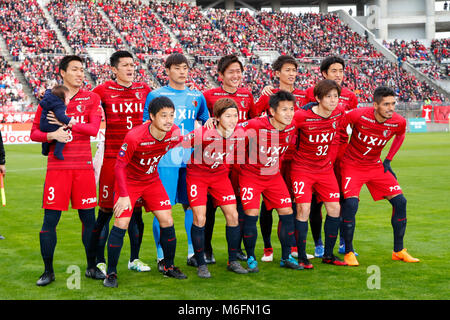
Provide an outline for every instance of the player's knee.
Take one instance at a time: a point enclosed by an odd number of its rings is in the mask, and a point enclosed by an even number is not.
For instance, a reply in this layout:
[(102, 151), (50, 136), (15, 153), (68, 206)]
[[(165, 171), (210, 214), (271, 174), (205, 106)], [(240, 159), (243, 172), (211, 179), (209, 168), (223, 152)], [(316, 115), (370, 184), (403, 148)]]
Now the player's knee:
[(330, 203), (326, 203), (325, 207), (326, 205), (327, 214), (332, 217), (339, 217), (340, 215), (340, 204), (337, 202), (328, 202)]
[(358, 209), (359, 202), (358, 198), (352, 197), (344, 200), (342, 206), (342, 210), (341, 210), (343, 218), (351, 219), (355, 216)]
[(129, 224), (130, 220), (130, 218), (118, 218), (120, 219), (115, 219), (114, 223), (114, 227), (115, 226), (121, 229), (128, 229)]
[(399, 207), (406, 207), (407, 201), (403, 194), (400, 194), (390, 199), (391, 204), (395, 205)]
[(193, 221), (194, 224), (199, 227), (203, 227), (205, 225), (206, 221), (206, 215), (202, 214), (194, 214)]

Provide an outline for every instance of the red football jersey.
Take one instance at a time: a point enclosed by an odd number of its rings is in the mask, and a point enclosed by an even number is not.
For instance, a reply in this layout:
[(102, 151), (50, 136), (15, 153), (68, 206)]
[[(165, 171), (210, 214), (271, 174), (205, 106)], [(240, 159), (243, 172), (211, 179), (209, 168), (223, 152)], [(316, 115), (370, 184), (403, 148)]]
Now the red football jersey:
[(295, 134), (295, 127), (293, 124), (289, 125), (283, 130), (277, 130), (270, 122), (268, 116), (252, 119), (239, 125), (245, 129), (246, 140), (245, 163), (241, 167), (241, 172), (245, 174), (246, 169), (258, 175), (273, 175), (279, 172), (279, 168), (280, 160), (288, 149)]
[(338, 106), (327, 119), (314, 113), (312, 109), (305, 110), (301, 109), (295, 112), (293, 123), (298, 130), (298, 134), (296, 146), (296, 150), (294, 154), (293, 168), (298, 167), (306, 167), (317, 172), (332, 165), (328, 155), (328, 150), (333, 141), (336, 137), (338, 129), (342, 124), (342, 120), (345, 115), (344, 109)]
[(212, 117), (213, 115), (213, 107), (216, 101), (222, 98), (230, 98), (234, 100), (237, 104), (239, 109), (239, 122), (243, 122), (248, 120), (249, 118), (253, 118), (259, 115), (256, 111), (253, 96), (251, 92), (246, 88), (240, 88), (234, 93), (230, 93), (226, 91), (221, 87), (217, 87), (203, 92), (203, 94), (206, 100), (208, 109)]
[(245, 146), (245, 133), (243, 129), (238, 127), (230, 137), (225, 138), (220, 135), (216, 128), (208, 129), (205, 127), (200, 127), (185, 136), (182, 143), (183, 147), (188, 148), (193, 147), (194, 150), (191, 156), (190, 163), (187, 164), (187, 168), (190, 172), (190, 174), (196, 174), (200, 175), (209, 174), (221, 174), (229, 171), (229, 164), (236, 163), (236, 150), (244, 150)]
[(373, 107), (366, 107), (353, 110), (346, 114), (344, 125), (349, 124), (353, 126), (350, 142), (344, 154), (342, 161), (346, 163), (350, 162), (356, 165), (372, 165), (377, 163), (381, 163), (380, 157), (383, 148), (393, 136), (404, 134), (406, 129), (406, 120), (401, 116), (395, 112), (392, 118), (380, 123), (375, 119)]
[[(358, 107), (358, 101), (356, 95), (350, 90), (342, 86), (341, 90), (341, 94), (339, 98), (339, 102), (338, 106), (342, 107), (347, 112), (354, 109)], [(348, 134), (345, 127), (341, 127), (338, 132), (335, 140), (334, 138), (333, 144), (339, 144), (348, 142)], [(316, 102), (314, 95), (314, 85), (306, 90), (306, 97), (305, 104), (311, 102)]]
[[(93, 169), (90, 137), (97, 135), (100, 125), (102, 114), (100, 103), (100, 99), (98, 95), (89, 91), (79, 90), (77, 94), (71, 98), (66, 110), (67, 116), (75, 118), (78, 123), (74, 125), (68, 130), (70, 134), (70, 141), (66, 143), (63, 153), (65, 160), (59, 160), (53, 156), (54, 145), (50, 145), (50, 152), (48, 156), (47, 170), (57, 169), (60, 170), (83, 169)], [(38, 106), (31, 131), (31, 136), (34, 141), (43, 142), (47, 141), (46, 137), (47, 133), (44, 133), (39, 130), (39, 124), (42, 111), (42, 107)]]
[(127, 196), (126, 185), (126, 181), (130, 180), (141, 183), (143, 187), (154, 178), (159, 177), (157, 169), (158, 164), (161, 159), (170, 149), (174, 147), (182, 141), (181, 133), (178, 126), (174, 125), (161, 141), (154, 138), (150, 132), (150, 127), (151, 123), (148, 122), (134, 128), (127, 133), (117, 156), (116, 167), (115, 171), (117, 184), (119, 188), (120, 196)]
[(104, 158), (116, 158), (124, 138), (128, 131), (134, 127), (142, 124), (143, 112), (147, 95), (151, 90), (149, 86), (144, 83), (134, 83), (129, 87), (120, 86), (117, 82), (110, 80), (94, 88), (93, 92), (97, 93), (100, 97), (105, 114), (106, 122)]

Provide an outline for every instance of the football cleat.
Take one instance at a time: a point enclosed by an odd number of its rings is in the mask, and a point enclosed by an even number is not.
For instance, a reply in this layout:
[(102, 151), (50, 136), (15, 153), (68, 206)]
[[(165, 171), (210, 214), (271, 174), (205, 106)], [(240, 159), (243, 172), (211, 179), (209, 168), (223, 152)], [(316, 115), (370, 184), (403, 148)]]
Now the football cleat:
[(151, 270), (150, 266), (146, 264), (139, 259), (135, 259), (131, 262), (128, 262), (128, 269), (140, 272), (147, 272)]
[(198, 267), (198, 265), (194, 255), (191, 255), (193, 256), (187, 258), (187, 265), (190, 266), (194, 267)]
[(157, 267), (159, 272), (163, 272), (164, 270), (164, 259), (160, 259), (162, 260), (158, 260), (157, 263)]
[(106, 277), (106, 273), (107, 269), (106, 263), (97, 263), (96, 267), (101, 270), (101, 271)]
[(184, 273), (183, 274), (179, 268), (172, 265), (172, 266), (168, 268), (164, 267), (163, 273), (165, 277), (169, 277), (177, 279), (186, 279), (187, 277)]
[(40, 277), (36, 283), (37, 286), (45, 286), (49, 284), (54, 281), (55, 281), (55, 276), (53, 272), (51, 272), (45, 271)]
[(4, 240), (6, 238), (4, 236), (0, 235), (0, 240)]
[(258, 265), (257, 261), (256, 260), (253, 256), (249, 256), (247, 260), (248, 272), (252, 273), (256, 273), (259, 272)]
[(313, 269), (313, 264), (307, 259), (299, 258), (299, 265), (303, 267), (303, 269)]
[(211, 278), (211, 273), (210, 273), (206, 264), (202, 265), (201, 264), (198, 268), (197, 273), (200, 278)]
[(357, 259), (356, 258), (355, 254), (352, 252), (348, 252), (350, 253), (345, 254), (344, 259), (348, 266), (359, 266), (359, 263)]
[[(347, 253), (345, 251), (345, 244), (342, 244), (342, 242), (339, 246), (338, 254), (339, 252), (339, 254), (343, 254)], [(360, 255), (356, 252), (352, 252), (356, 255), (354, 256), (356, 256)]]
[(247, 257), (242, 250), (243, 249), (239, 249), (237, 253), (237, 259), (241, 261), (247, 261)]
[(104, 274), (98, 267), (94, 267), (86, 270), (85, 275), (86, 277), (91, 278), (97, 280), (101, 280), (105, 279), (105, 275)]
[(297, 270), (303, 270), (303, 266), (300, 266), (295, 258), (291, 255), (290, 254), (288, 259), (281, 259), (280, 263), (280, 267), (292, 269)]
[(230, 271), (240, 274), (247, 274), (248, 272), (248, 270), (247, 270), (241, 266), (241, 264), (237, 261), (232, 261), (227, 264), (227, 269)]
[(408, 253), (406, 248), (404, 248), (404, 249), (398, 252), (393, 252), (392, 255), (392, 260), (399, 260), (410, 263), (420, 262), (420, 260), (416, 258), (413, 257)]
[(318, 258), (322, 258), (324, 254), (324, 246), (322, 245), (318, 245), (314, 247), (316, 248), (315, 249), (314, 256)]
[(272, 262), (273, 260), (273, 248), (264, 248), (264, 253), (261, 259), (261, 261), (266, 262)]
[(329, 256), (323, 256), (322, 261), (322, 263), (328, 264), (332, 264), (338, 266), (347, 266), (347, 263), (341, 260), (337, 257), (333, 255)]
[(216, 262), (214, 255), (211, 251), (211, 253), (206, 253), (205, 251), (204, 257), (205, 255), (205, 260), (206, 264), (215, 264)]
[(103, 282), (103, 285), (106, 287), (117, 288), (118, 286), (117, 275), (116, 273), (112, 273), (107, 275)]

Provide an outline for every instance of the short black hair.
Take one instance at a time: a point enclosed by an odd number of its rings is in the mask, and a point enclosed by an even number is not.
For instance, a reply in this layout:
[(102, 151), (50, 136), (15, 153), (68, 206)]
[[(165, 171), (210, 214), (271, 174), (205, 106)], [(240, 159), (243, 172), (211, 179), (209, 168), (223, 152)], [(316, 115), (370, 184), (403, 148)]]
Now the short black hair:
[(190, 67), (187, 59), (183, 54), (179, 53), (174, 53), (170, 55), (169, 55), (166, 60), (165, 63), (165, 68), (169, 70), (172, 65), (179, 65), (183, 63), (186, 63), (187, 66)]
[(281, 90), (271, 95), (269, 100), (269, 104), (270, 108), (274, 109), (274, 111), (276, 111), (281, 101), (292, 101), (294, 104), (295, 106), (296, 100), (296, 99), (294, 95), (287, 91)]
[(67, 68), (70, 62), (73, 61), (78, 61), (84, 64), (84, 60), (80, 56), (74, 55), (66, 55), (68, 56), (64, 56), (59, 63), (58, 69), (60, 74), (61, 70), (67, 71)]
[(224, 74), (224, 73), (229, 66), (233, 63), (239, 63), (241, 71), (243, 72), (244, 70), (243, 64), (242, 63), (236, 55), (227, 55), (222, 57), (221, 57), (218, 63), (217, 69), (218, 73), (220, 73)]
[(374, 92), (373, 97), (374, 102), (379, 103), (381, 102), (384, 97), (386, 97), (391, 96), (396, 97), (395, 91), (391, 88), (386, 86), (380, 86), (376, 88)]
[(345, 63), (344, 59), (338, 56), (333, 55), (328, 57), (327, 57), (323, 60), (322, 61), (320, 66), (320, 70), (321, 74), (323, 72), (328, 73), (328, 70), (332, 64), (338, 63), (342, 65), (344, 70), (345, 68)]
[(297, 68), (298, 68), (298, 64), (295, 58), (291, 56), (287, 55), (280, 55), (272, 64), (272, 69), (275, 71), (281, 71), (282, 67), (286, 64), (292, 64)]
[(110, 58), (110, 65), (113, 67), (117, 67), (121, 58), (130, 58), (134, 59), (133, 55), (128, 51), (124, 51), (120, 50), (122, 51), (117, 51), (112, 54)]
[(150, 115), (156, 116), (156, 115), (161, 109), (166, 108), (170, 108), (175, 110), (175, 107), (172, 101), (172, 100), (167, 97), (163, 96), (159, 96), (151, 100), (151, 101), (148, 108), (149, 114)]

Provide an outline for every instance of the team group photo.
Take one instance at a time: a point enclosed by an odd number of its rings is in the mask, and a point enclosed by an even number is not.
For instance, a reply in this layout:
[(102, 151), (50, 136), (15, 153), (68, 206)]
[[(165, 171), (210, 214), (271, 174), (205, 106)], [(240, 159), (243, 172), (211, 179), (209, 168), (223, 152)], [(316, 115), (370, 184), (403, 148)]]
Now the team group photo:
[[(402, 15), (406, 1), (318, 1), (315, 7), (305, 1), (236, 2), (232, 1), (175, 1), (51, 0), (0, 1), (1, 42), (0, 68), (1, 122), (0, 173), (2, 206), (0, 210), (0, 268), (6, 276), (0, 281), (0, 300), (217, 300), (250, 301), (269, 300), (448, 300), (448, 207), (450, 143), (448, 137), (450, 113), (449, 34), (450, 12), (446, 1), (414, 0), (403, 14), (413, 16), (417, 11), (433, 17), (433, 23), (391, 22)], [(222, 308), (222, 316), (235, 309)], [(171, 311), (187, 315), (187, 309)]]

